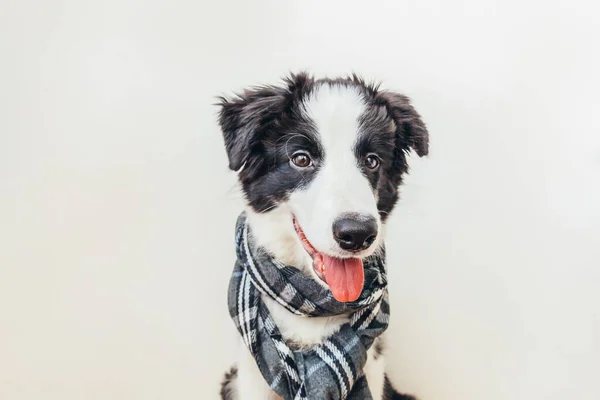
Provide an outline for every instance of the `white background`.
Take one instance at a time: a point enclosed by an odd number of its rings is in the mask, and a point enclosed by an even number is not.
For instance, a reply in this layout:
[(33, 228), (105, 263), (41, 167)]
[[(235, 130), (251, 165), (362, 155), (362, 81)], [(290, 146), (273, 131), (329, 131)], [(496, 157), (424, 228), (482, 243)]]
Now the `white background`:
[(233, 224), (242, 204), (228, 167), (216, 118), (215, 97), (253, 84), (273, 83), (289, 71), (308, 70), (328, 76), (355, 71), (411, 96), (431, 130), (431, 157), (412, 161), (413, 171), (403, 190), (403, 199), (392, 218), (389, 237), (393, 320), (390, 329), (390, 373), (395, 383), (425, 400), (600, 399), (600, 102), (599, 11), (594, 2), (572, 1), (267, 1), (2, 0), (0, 7), (0, 399), (214, 399), (222, 373), (232, 360), (236, 331), (228, 316), (225, 297), (233, 259)]

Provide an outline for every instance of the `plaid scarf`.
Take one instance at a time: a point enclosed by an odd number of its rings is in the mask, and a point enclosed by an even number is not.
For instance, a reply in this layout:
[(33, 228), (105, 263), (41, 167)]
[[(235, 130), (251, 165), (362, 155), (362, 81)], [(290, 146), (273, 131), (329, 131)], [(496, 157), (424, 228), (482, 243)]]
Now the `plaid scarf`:
[[(229, 312), (247, 347), (253, 356), (264, 378), (271, 388), (286, 400), (319, 399), (372, 399), (363, 369), (367, 359), (367, 351), (375, 340), (388, 326), (389, 308), (383, 251), (364, 260), (365, 276), (365, 286), (359, 298), (355, 302), (343, 303), (334, 299), (330, 291), (294, 267), (284, 265), (255, 245), (245, 215), (238, 217), (236, 229), (236, 242), (237, 258), (228, 293)], [(349, 322), (341, 326), (340, 330), (312, 348), (292, 349), (286, 343), (262, 299), (262, 295), (269, 297), (293, 314), (305, 317), (317, 317), (349, 314)]]

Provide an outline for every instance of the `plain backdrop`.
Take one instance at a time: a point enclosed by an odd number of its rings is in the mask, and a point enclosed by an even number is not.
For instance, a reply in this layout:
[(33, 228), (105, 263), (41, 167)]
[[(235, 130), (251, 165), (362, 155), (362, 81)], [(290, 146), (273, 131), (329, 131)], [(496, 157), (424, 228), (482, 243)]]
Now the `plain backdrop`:
[(320, 76), (357, 72), (411, 96), (431, 130), (431, 157), (412, 160), (412, 171), (391, 221), (388, 241), (392, 304), (389, 350), (390, 376), (402, 389), (420, 395), (423, 400), (600, 399), (600, 105), (599, 8), (591, 1), (344, 1), (62, 0), (0, 1), (0, 400), (59, 399), (215, 399), (222, 372), (231, 364), (237, 334), (226, 309), (226, 290), (233, 263), (233, 225), (242, 204), (227, 163), (216, 121), (215, 97), (255, 84), (274, 83), (290, 71), (306, 69)]

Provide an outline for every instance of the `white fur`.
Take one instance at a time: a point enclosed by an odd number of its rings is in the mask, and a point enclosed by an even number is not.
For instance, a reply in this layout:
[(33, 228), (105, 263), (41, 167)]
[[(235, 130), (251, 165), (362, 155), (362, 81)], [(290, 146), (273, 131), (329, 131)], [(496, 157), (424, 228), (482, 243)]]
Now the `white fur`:
[[(316, 177), (306, 190), (293, 192), (288, 203), (311, 244), (319, 251), (341, 258), (351, 256), (339, 247), (331, 233), (333, 223), (342, 213), (358, 213), (374, 217), (381, 226), (377, 206), (377, 201), (366, 177), (362, 174), (353, 149), (359, 134), (358, 120), (364, 110), (364, 102), (355, 88), (323, 85), (304, 102), (304, 109), (310, 119), (315, 123), (325, 154), (325, 158)], [(376, 242), (371, 247), (358, 256), (362, 257), (369, 255), (378, 247)]]
[[(324, 85), (304, 103), (304, 108), (309, 117), (315, 122), (326, 156), (315, 178), (306, 189), (292, 193), (289, 201), (265, 213), (258, 213), (248, 210), (248, 222), (259, 245), (265, 248), (279, 260), (288, 265), (294, 265), (321, 283), (312, 267), (312, 261), (304, 249), (293, 227), (292, 215), (296, 216), (308, 239), (317, 250), (337, 257), (348, 257), (335, 241), (332, 234), (332, 223), (343, 213), (351, 212), (365, 214), (376, 218), (380, 230), (376, 243), (359, 255), (364, 257), (373, 253), (382, 242), (383, 228), (377, 210), (377, 200), (365, 176), (361, 173), (352, 148), (359, 134), (357, 120), (363, 111), (363, 103), (357, 91), (344, 87), (331, 87)], [(335, 332), (348, 320), (347, 316), (308, 318), (294, 315), (269, 298), (262, 298), (285, 339), (308, 347), (316, 344)], [(243, 345), (238, 363), (238, 377), (235, 382), (234, 390), (242, 400), (269, 400), (278, 398), (268, 387), (251, 355)], [(365, 372), (374, 400), (382, 400), (384, 376), (384, 361), (382, 355), (375, 359), (373, 346), (369, 351)]]

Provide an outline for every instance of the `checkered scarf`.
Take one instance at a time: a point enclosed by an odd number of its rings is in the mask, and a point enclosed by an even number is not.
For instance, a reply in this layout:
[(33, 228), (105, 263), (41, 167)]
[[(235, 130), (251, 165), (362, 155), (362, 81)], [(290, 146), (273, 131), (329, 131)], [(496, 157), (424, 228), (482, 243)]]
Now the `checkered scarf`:
[[(389, 308), (383, 250), (380, 254), (364, 259), (365, 277), (365, 286), (358, 300), (350, 303), (341, 303), (334, 299), (330, 291), (296, 268), (284, 265), (255, 245), (244, 213), (237, 220), (236, 235), (237, 259), (229, 287), (228, 300), (230, 314), (247, 347), (253, 356), (264, 378), (272, 389), (286, 400), (319, 399), (372, 399), (363, 371), (369, 349), (373, 342), (388, 326)], [(293, 314), (306, 317), (332, 316), (345, 314), (349, 315), (349, 321), (322, 343), (310, 348), (293, 349), (286, 343), (263, 301), (262, 296), (269, 297)]]

